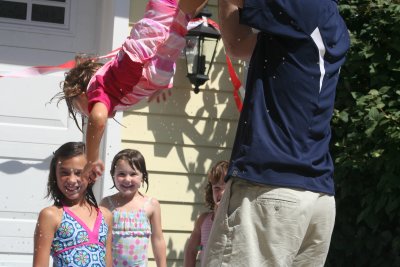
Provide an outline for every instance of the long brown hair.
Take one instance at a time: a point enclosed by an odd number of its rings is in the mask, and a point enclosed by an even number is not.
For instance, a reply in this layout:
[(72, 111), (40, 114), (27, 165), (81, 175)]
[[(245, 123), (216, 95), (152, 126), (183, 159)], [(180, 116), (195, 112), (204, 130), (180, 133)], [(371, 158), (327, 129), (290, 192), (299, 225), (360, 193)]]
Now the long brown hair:
[(90, 80), (95, 73), (103, 64), (95, 60), (91, 57), (87, 55), (77, 55), (75, 58), (75, 66), (65, 73), (65, 77), (64, 81), (60, 83), (61, 90), (63, 91), (58, 93), (51, 99), (50, 103), (53, 99), (57, 99), (57, 105), (63, 100), (65, 100), (67, 105), (69, 114), (73, 119), (80, 131), (82, 131), (83, 125), (83, 116), (80, 125), (77, 119), (77, 112), (72, 104), (72, 99), (77, 96), (83, 93), (86, 93), (87, 87)]
[[(57, 163), (62, 160), (68, 159), (85, 154), (85, 144), (82, 142), (68, 142), (59, 147), (53, 154), (53, 158), (51, 159), (48, 179), (47, 186), (47, 191), (46, 198), (54, 199), (54, 205), (60, 207), (62, 206), (65, 198), (64, 194), (60, 190), (57, 185), (57, 180), (56, 171)], [(87, 188), (85, 197), (89, 204), (97, 208), (98, 208), (97, 202), (94, 195), (92, 188), (94, 184), (89, 184)]]

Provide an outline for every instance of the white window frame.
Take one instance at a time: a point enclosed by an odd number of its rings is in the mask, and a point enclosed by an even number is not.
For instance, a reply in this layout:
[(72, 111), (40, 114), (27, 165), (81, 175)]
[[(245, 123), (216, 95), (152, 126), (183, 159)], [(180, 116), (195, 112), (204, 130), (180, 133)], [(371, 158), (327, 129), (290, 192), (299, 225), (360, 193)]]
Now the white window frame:
[[(71, 22), (75, 19), (71, 16), (76, 12), (72, 12), (76, 4), (71, 0), (65, 0), (65, 2), (61, 2), (40, 0), (7, 0), (5, 1), (25, 3), (27, 4), (27, 19), (24, 20), (0, 17), (0, 29), (7, 29), (24, 31), (43, 32), (50, 30), (54, 33), (56, 32), (61, 33), (71, 33)], [(31, 20), (32, 8), (32, 4), (38, 4), (48, 6), (57, 6), (65, 8), (65, 13), (64, 24), (60, 24), (54, 23), (33, 21)]]

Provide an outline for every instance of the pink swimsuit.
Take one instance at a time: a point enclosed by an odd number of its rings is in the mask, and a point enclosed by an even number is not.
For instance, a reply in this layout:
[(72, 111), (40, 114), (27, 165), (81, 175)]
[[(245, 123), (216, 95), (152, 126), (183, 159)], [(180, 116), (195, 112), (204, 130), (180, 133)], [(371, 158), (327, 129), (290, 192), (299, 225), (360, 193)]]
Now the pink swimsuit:
[(190, 18), (186, 15), (178, 8), (176, 0), (149, 0), (145, 13), (144, 18), (133, 25), (130, 35), (123, 44), (120, 52), (114, 59), (108, 62), (96, 72), (89, 83), (87, 93), (89, 101), (89, 113), (96, 102), (101, 102), (105, 104), (108, 110), (109, 117), (112, 117), (115, 111), (126, 109), (159, 90), (171, 88), (173, 84), (173, 76), (175, 72), (175, 63), (186, 43), (184, 37), (187, 32), (186, 28)]
[(51, 248), (51, 254), (53, 258), (53, 266), (75, 266), (98, 267), (106, 266), (105, 260), (106, 248), (106, 240), (109, 229), (100, 210), (97, 208), (97, 217), (92, 231), (79, 217), (77, 217), (68, 207), (64, 206), (63, 209), (63, 215), (61, 223), (54, 235)]
[(200, 253), (199, 251), (200, 257), (201, 262), (206, 248), (207, 244), (211, 230), (213, 222), (213, 212), (210, 212), (206, 217), (202, 223), (201, 228), (201, 236)]
[(113, 215), (112, 244), (113, 267), (146, 267), (148, 264), (148, 248), (151, 235), (151, 226), (150, 221), (145, 211), (146, 205), (150, 205), (151, 201), (151, 197), (147, 199), (142, 208), (138, 210), (126, 211), (121, 211), (115, 207), (111, 197), (107, 197)]

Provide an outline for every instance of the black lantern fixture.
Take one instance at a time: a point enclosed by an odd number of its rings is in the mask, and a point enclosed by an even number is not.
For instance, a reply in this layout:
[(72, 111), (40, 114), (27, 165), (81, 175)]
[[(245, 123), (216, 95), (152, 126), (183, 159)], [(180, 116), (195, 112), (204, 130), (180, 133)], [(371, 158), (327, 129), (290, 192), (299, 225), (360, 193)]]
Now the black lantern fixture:
[(188, 31), (186, 37), (186, 43), (185, 52), (187, 67), (187, 76), (191, 83), (195, 86), (194, 91), (197, 95), (199, 91), (199, 86), (203, 85), (209, 78), (209, 73), (215, 58), (217, 46), (221, 36), (219, 31), (208, 23), (207, 18), (211, 17), (211, 13), (208, 10), (206, 5), (201, 12), (195, 17), (202, 19), (201, 23), (196, 27)]

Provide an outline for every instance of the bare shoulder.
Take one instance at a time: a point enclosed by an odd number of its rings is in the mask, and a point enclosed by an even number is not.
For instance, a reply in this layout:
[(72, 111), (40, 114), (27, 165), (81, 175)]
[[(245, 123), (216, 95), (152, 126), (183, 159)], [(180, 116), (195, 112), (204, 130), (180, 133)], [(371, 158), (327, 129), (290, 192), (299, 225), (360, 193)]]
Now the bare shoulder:
[(160, 204), (158, 200), (156, 198), (152, 197), (146, 197), (146, 201), (148, 201), (148, 199), (150, 200), (150, 204), (153, 206), (160, 206)]
[(152, 197), (145, 196), (144, 201), (145, 199), (145, 203), (148, 203), (144, 205), (146, 213), (146, 214), (151, 217), (153, 214), (160, 213), (161, 211), (160, 203), (159, 202), (156, 198)]
[(210, 212), (205, 212), (201, 214), (200, 215), (197, 220), (197, 223), (201, 225), (207, 217), (211, 214), (212, 214), (212, 211), (208, 211)]
[(43, 218), (50, 219), (55, 219), (61, 215), (62, 215), (62, 208), (61, 208), (54, 206), (50, 206), (45, 208), (40, 211), (39, 216), (42, 216)]
[(212, 215), (212, 211), (209, 211), (201, 213), (199, 217), (198, 216), (198, 220), (203, 220), (207, 218), (211, 213)]
[(111, 196), (106, 196), (108, 197), (105, 197), (101, 200), (99, 204), (100, 208), (102, 207), (107, 209), (110, 210), (110, 203), (109, 198), (111, 198)]
[(115, 199), (118, 193), (115, 193), (115, 194), (105, 197), (102, 199), (99, 205), (100, 206), (107, 208), (110, 211), (112, 211), (114, 207), (115, 208), (116, 203)]
[(46, 227), (54, 227), (58, 226), (61, 222), (62, 218), (62, 212), (63, 214), (62, 208), (54, 206), (50, 206), (41, 210), (39, 214), (38, 222), (44, 225), (46, 225)]

